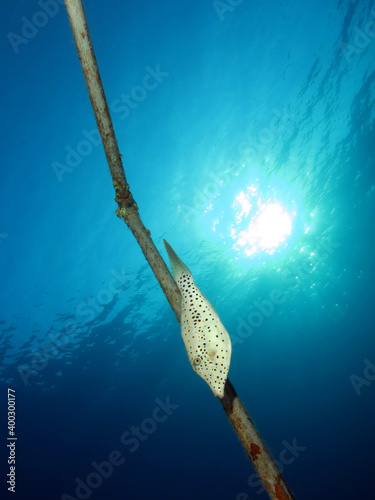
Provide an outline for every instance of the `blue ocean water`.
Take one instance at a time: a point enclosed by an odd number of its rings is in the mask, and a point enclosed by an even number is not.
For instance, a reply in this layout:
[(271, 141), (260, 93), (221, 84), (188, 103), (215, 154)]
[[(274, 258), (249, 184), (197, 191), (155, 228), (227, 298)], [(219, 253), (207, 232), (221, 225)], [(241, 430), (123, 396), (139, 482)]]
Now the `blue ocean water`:
[[(375, 72), (375, 7), (373, 1), (263, 2), (258, 0), (113, 2), (84, 2), (85, 9), (128, 181), (143, 220), (165, 260), (164, 237), (189, 267), (198, 286), (214, 306), (232, 338), (233, 352), (229, 377), (283, 473), (296, 499), (373, 499), (375, 391), (374, 276), (375, 143), (374, 124)], [(0, 45), (1, 54), (2, 140), (0, 245), (1, 363), (1, 498), (12, 497), (8, 490), (7, 389), (16, 391), (16, 497), (25, 500), (79, 499), (250, 500), (267, 498), (217, 399), (189, 365), (176, 319), (131, 232), (115, 214), (114, 192), (62, 0), (23, 1), (3, 6)]]

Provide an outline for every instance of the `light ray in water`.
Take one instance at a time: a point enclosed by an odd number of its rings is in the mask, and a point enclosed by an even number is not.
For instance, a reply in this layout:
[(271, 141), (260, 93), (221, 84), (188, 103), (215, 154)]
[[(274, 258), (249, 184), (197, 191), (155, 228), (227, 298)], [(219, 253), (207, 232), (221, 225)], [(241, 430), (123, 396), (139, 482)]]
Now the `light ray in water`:
[(263, 199), (255, 185), (247, 186), (246, 192), (242, 190), (236, 197), (232, 207), (236, 210), (236, 222), (231, 225), (231, 236), (235, 241), (234, 248), (249, 256), (262, 252), (271, 254), (284, 243), (292, 231), (292, 224), (296, 213), (287, 211), (275, 197)]

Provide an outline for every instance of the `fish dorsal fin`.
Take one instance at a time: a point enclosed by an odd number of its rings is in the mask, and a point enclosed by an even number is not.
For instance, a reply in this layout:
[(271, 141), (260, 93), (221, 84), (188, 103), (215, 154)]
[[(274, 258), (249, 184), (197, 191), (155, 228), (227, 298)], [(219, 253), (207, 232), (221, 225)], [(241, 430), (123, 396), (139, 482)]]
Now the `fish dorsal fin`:
[(222, 398), (224, 394), (224, 388), (229, 369), (231, 356), (231, 344), (230, 337), (213, 307), (195, 284), (191, 272), (174, 251), (168, 243), (164, 240), (174, 278), (181, 293), (182, 300), (181, 327), (181, 333), (190, 363), (195, 372), (207, 382), (216, 397)]

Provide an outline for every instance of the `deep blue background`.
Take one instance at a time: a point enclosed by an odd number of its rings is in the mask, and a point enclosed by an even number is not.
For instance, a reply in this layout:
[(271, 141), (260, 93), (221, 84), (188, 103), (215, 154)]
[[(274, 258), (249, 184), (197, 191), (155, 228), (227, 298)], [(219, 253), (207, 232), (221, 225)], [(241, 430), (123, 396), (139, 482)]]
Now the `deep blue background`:
[[(191, 270), (198, 286), (213, 304), (232, 337), (233, 351), (230, 378), (275, 458), (288, 457), (283, 473), (296, 499), (368, 499), (373, 497), (375, 393), (374, 291), (375, 136), (374, 131), (375, 63), (375, 9), (373, 1), (198, 1), (85, 2), (87, 17), (128, 180), (142, 217), (162, 255), (167, 258), (161, 239), (166, 238)], [(93, 499), (239, 500), (263, 498), (252, 477), (253, 470), (218, 401), (188, 363), (177, 322), (130, 231), (115, 215), (114, 193), (101, 144), (94, 139), (96, 127), (64, 6), (52, 0), (43, 16), (41, 3), (28, 0), (3, 4), (1, 20), (1, 133), (2, 149), (0, 193), (1, 415), (1, 497), (47, 500), (76, 497), (76, 477), (84, 481), (94, 470), (92, 462), (103, 462), (117, 449), (125, 460), (89, 497)], [(292, 219), (292, 232), (272, 253), (259, 249), (249, 257), (236, 242), (236, 235), (257, 214), (257, 205), (238, 223), (234, 198), (254, 185), (261, 203), (278, 202)], [(16, 389), (17, 421), (17, 494), (6, 492), (6, 387)], [(120, 96), (132, 93), (158, 65), (164, 77), (127, 111)], [(151, 432), (133, 453), (119, 438), (135, 425)], [(282, 300), (250, 331), (257, 302), (264, 304), (277, 289)], [(158, 399), (178, 405), (163, 423), (150, 422)], [(297, 456), (279, 454), (295, 440), (302, 449)], [(74, 166), (67, 165), (67, 153), (78, 150)], [(28, 21), (40, 28), (21, 33)], [(55, 165), (69, 167), (57, 176)], [(88, 132), (95, 144), (85, 143)]]

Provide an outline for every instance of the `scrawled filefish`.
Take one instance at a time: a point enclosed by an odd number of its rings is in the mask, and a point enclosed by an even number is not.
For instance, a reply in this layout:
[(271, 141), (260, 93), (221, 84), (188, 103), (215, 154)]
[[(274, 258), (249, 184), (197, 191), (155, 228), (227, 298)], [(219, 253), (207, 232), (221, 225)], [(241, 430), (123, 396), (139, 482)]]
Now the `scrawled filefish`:
[(173, 275), (182, 296), (181, 333), (190, 363), (195, 372), (207, 382), (216, 397), (222, 398), (224, 394), (224, 388), (229, 369), (231, 357), (231, 343), (229, 335), (211, 304), (203, 295), (195, 284), (191, 272), (165, 240), (163, 240), (167, 251)]

